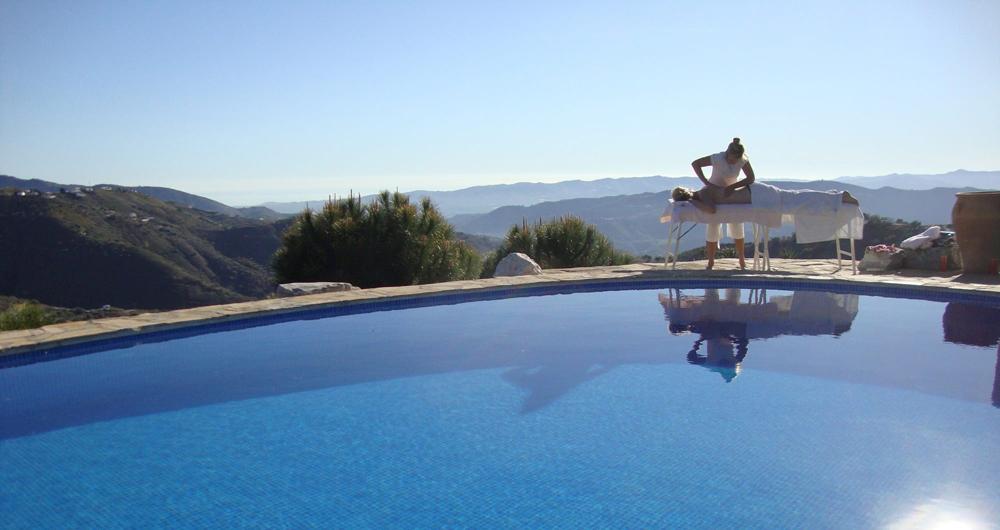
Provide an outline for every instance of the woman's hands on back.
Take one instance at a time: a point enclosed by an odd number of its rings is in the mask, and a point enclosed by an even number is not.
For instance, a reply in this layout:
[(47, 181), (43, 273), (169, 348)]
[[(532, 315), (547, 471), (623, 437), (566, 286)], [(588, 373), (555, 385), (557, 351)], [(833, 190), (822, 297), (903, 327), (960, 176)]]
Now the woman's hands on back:
[(747, 178), (738, 181), (729, 186), (725, 187), (724, 192), (724, 196), (728, 197), (731, 194), (736, 190), (742, 187), (751, 185), (755, 180), (755, 175), (749, 161), (745, 161), (742, 169)]

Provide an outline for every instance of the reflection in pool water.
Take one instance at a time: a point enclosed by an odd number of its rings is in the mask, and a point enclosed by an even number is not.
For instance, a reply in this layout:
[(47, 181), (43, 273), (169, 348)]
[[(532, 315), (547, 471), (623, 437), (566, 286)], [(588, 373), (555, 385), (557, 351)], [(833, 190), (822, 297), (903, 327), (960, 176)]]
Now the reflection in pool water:
[(741, 372), (741, 364), (748, 353), (750, 341), (778, 337), (782, 335), (828, 335), (839, 336), (849, 330), (858, 311), (859, 295), (806, 291), (769, 296), (766, 289), (754, 289), (744, 290), (732, 289), (705, 289), (702, 296), (684, 294), (679, 290), (672, 290), (658, 295), (669, 322), (669, 331), (675, 335), (694, 333), (700, 335), (687, 356), (688, 362), (706, 367), (722, 376), (729, 383)]
[(147, 343), (133, 342), (47, 361), (0, 365), (0, 485), (0, 521), (14, 527), (93, 528), (177, 526), (524, 527), (863, 528), (943, 522), (1000, 520), (1000, 462), (1000, 422), (989, 396), (996, 393), (996, 308), (816, 292), (650, 289), (526, 297), (293, 321)]
[(947, 306), (943, 315), (944, 340), (948, 342), (973, 346), (987, 346), (998, 345), (993, 389), (991, 398), (994, 406), (1000, 408), (1000, 308), (955, 302), (951, 302)]

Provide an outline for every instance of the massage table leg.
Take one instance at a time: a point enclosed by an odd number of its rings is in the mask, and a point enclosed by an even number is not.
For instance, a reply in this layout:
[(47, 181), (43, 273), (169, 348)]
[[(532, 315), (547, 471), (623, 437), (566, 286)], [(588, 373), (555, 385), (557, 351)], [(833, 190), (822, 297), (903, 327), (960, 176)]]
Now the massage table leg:
[(835, 238), (835, 242), (838, 265), (838, 269), (842, 269), (842, 257), (846, 256), (851, 259), (852, 271), (852, 275), (857, 275), (857, 270), (856, 249), (852, 224), (848, 224), (848, 232), (847, 236), (849, 240), (849, 244), (850, 252), (842, 250), (839, 235)]
[[(679, 248), (679, 241), (681, 237), (683, 225), (685, 223), (671, 221), (668, 227), (668, 238), (666, 244), (664, 259), (664, 268), (667, 268), (670, 264), (671, 256), (673, 259), (672, 269), (676, 269), (677, 256)], [(673, 248), (673, 252), (671, 252), (671, 248)]]
[(664, 268), (668, 268), (670, 261), (670, 249), (674, 223), (672, 220), (668, 225), (668, 237), (665, 244), (664, 251)]
[(852, 275), (857, 275), (857, 263), (855, 251), (855, 241), (852, 234), (850, 241), (850, 248), (852, 263)]
[(759, 246), (760, 240), (760, 226), (757, 222), (752, 224), (753, 234), (753, 243), (754, 247), (753, 260), (752, 270), (759, 270), (759, 264), (760, 250)]
[(770, 227), (764, 227), (764, 238), (763, 242), (764, 248), (764, 265), (766, 271), (771, 271), (770, 259), (769, 250), (769, 235)]
[(679, 244), (682, 233), (683, 226), (683, 222), (678, 223), (676, 228), (677, 230), (674, 241), (673, 262), (672, 270), (675, 270), (679, 253)]
[(852, 262), (852, 275), (857, 275), (857, 266), (855, 250), (855, 243), (853, 231), (853, 223), (848, 223), (848, 235), (850, 242), (850, 255)]

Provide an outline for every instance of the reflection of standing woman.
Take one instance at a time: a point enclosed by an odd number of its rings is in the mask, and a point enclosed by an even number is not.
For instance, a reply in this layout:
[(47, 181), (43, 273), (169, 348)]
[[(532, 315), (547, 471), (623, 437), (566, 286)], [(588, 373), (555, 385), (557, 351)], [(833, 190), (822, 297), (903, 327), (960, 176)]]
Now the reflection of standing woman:
[[(756, 180), (753, 171), (739, 138), (733, 138), (726, 151), (697, 159), (692, 164), (695, 173), (705, 185), (704, 189), (699, 191), (700, 199), (711, 204), (750, 203), (750, 185)], [(707, 269), (712, 269), (720, 236), (720, 223), (708, 223), (707, 228), (706, 241)], [(745, 270), (744, 245), (745, 236), (743, 223), (728, 223), (728, 234), (734, 241), (740, 268)], [(712, 166), (711, 177), (706, 179), (702, 167)], [(740, 180), (739, 176), (741, 169), (747, 178)]]

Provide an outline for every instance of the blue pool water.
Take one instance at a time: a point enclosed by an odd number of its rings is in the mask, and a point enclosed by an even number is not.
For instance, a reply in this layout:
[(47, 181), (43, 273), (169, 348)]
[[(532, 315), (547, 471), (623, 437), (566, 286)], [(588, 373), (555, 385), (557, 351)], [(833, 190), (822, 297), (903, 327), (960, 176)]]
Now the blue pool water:
[(12, 528), (287, 527), (464, 527), (919, 528), (948, 523), (990, 529), (1000, 518), (1000, 372), (997, 344), (1000, 307), (803, 291), (662, 288), (525, 297), (336, 316), (119, 345), (0, 360), (0, 526)]

